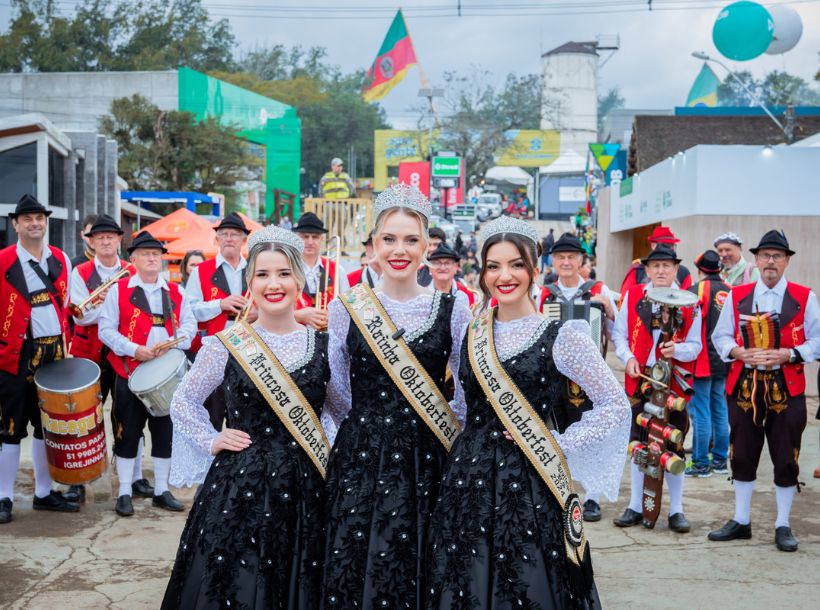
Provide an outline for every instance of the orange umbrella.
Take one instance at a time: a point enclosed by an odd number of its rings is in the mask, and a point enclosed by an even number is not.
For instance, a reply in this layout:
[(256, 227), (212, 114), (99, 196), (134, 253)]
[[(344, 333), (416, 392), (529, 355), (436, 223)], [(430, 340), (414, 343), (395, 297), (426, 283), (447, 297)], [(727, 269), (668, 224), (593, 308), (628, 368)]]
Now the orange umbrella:
[(144, 227), (141, 229), (147, 231), (157, 239), (164, 242), (170, 242), (185, 236), (194, 229), (209, 230), (213, 233), (210, 222), (185, 208), (180, 208), (168, 215)]
[(190, 229), (181, 237), (172, 241), (166, 245), (167, 253), (162, 257), (167, 260), (178, 260), (183, 258), (188, 251), (193, 250), (201, 250), (207, 259), (214, 258), (219, 250), (215, 240), (215, 231), (209, 226), (204, 228), (196, 227)]
[[(263, 225), (253, 220), (245, 214), (241, 212), (236, 212), (242, 219), (244, 223), (248, 230), (252, 232), (263, 228)], [(220, 219), (214, 222), (212, 226), (215, 227), (220, 224), (221, 220)]]

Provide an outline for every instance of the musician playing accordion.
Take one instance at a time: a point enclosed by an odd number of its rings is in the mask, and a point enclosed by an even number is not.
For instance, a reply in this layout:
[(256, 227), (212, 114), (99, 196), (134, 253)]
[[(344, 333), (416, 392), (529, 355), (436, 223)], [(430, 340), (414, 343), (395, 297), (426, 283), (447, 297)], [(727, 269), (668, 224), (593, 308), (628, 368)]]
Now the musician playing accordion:
[(759, 281), (734, 287), (724, 306), (712, 337), (714, 344), (723, 361), (732, 362), (726, 385), (730, 427), (730, 460), (735, 490), (735, 516), (721, 528), (710, 533), (709, 540), (720, 541), (751, 538), (750, 509), (758, 465), (765, 437), (773, 464), (777, 507), (775, 542), (779, 551), (797, 551), (798, 544), (790, 529), (789, 518), (791, 506), (798, 483), (798, 461), (802, 433), (807, 421), (804, 363), (820, 356), (820, 311), (815, 293), (807, 287), (787, 281), (783, 275), (794, 253), (782, 231), (771, 230), (762, 237), (757, 248), (752, 249), (760, 275)]
[(154, 348), (175, 334), (184, 339), (177, 347), (187, 349), (196, 333), (196, 321), (186, 300), (175, 284), (170, 284), (161, 276), (162, 256), (166, 251), (162, 244), (145, 230), (134, 239), (127, 251), (136, 271), (135, 275), (120, 280), (110, 288), (102, 307), (99, 319), (99, 337), (110, 350), (108, 359), (117, 374), (112, 415), (114, 426), (114, 452), (119, 483), (119, 490), (115, 510), (121, 516), (133, 516), (132, 483), (139, 442), (147, 422), (150, 431), (155, 477), (153, 505), (167, 510), (180, 511), (185, 507), (173, 497), (168, 489), (171, 455), (172, 427), (170, 416), (157, 417), (150, 415), (142, 401), (129, 389), (128, 380), (142, 363), (162, 355), (168, 349)]

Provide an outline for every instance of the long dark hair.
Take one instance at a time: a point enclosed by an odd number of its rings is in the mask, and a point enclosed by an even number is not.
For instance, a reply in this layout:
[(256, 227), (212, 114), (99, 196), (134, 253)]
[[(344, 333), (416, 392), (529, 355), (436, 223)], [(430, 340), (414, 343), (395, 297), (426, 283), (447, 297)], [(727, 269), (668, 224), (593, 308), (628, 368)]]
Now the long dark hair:
[(187, 270), (187, 265), (191, 257), (195, 256), (199, 256), (204, 262), (206, 258), (201, 250), (190, 250), (186, 252), (183, 258), (180, 266), (180, 270), (182, 281), (183, 286), (187, 285), (189, 277)]
[(492, 246), (502, 242), (508, 242), (514, 245), (522, 259), (529, 275), (531, 279), (526, 291), (529, 294), (535, 281), (536, 262), (540, 256), (540, 244), (535, 244), (528, 239), (516, 233), (499, 233), (492, 236), (485, 241), (482, 247), (481, 254), (481, 267), (479, 279), (479, 284), (483, 297), (483, 308), (486, 309), (489, 305), (491, 299), (491, 295), (485, 281), (485, 276), (487, 269), (487, 253)]

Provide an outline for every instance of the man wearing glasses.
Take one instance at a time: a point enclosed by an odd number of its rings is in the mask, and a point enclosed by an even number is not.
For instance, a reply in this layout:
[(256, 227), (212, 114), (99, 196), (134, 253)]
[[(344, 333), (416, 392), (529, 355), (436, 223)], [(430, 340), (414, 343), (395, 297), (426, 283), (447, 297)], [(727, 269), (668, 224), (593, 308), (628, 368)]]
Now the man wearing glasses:
[[(434, 252), (428, 255), (429, 266), (433, 281), (434, 288), (439, 291), (455, 295), (457, 298), (466, 298), (467, 305), (471, 308), (474, 304), (476, 296), (470, 289), (455, 279), (456, 274), (459, 269), (459, 255), (445, 243), (440, 243)], [(460, 297), (459, 294), (465, 295)]]
[[(721, 359), (732, 363), (726, 384), (730, 429), (730, 459), (734, 481), (736, 506), (734, 517), (721, 528), (710, 533), (709, 540), (717, 541), (751, 538), (750, 508), (760, 456), (766, 438), (773, 466), (777, 514), (775, 524), (775, 544), (780, 551), (797, 551), (798, 544), (790, 529), (789, 516), (798, 481), (798, 458), (807, 416), (806, 409), (804, 362), (814, 360), (820, 353), (820, 311), (815, 293), (807, 287), (787, 281), (783, 275), (794, 253), (782, 231), (771, 230), (763, 236), (758, 247), (752, 249), (760, 275), (759, 281), (734, 287), (725, 303), (712, 336), (714, 346)], [(774, 334), (774, 340), (764, 341), (767, 331)], [(769, 319), (755, 316), (776, 313)]]

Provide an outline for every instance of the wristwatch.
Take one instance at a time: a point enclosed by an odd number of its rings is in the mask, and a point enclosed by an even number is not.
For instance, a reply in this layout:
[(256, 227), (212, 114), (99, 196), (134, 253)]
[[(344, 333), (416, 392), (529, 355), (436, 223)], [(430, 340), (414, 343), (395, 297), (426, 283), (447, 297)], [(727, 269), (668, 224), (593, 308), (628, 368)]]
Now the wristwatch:
[(788, 362), (792, 364), (802, 361), (802, 357), (799, 351), (794, 348), (790, 349), (790, 354)]

